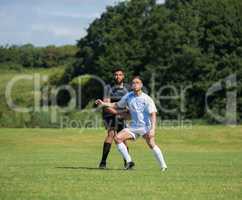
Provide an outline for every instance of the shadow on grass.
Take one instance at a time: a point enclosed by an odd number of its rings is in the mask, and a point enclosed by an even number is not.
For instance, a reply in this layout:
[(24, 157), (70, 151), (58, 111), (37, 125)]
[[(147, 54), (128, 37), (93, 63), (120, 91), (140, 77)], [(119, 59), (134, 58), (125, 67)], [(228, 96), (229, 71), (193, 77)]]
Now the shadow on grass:
[(112, 168), (100, 169), (96, 167), (70, 167), (66, 166), (68, 167), (54, 167), (58, 169), (63, 169), (78, 170), (94, 170), (105, 171), (109, 170), (122, 171), (126, 171), (123, 169), (116, 169)]

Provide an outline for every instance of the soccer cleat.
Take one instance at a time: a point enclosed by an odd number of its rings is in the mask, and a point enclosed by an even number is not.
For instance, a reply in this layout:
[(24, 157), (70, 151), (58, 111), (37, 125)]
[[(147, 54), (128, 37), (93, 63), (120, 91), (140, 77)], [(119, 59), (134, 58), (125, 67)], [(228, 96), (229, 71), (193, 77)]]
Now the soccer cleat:
[(164, 168), (161, 168), (162, 173), (163, 172), (167, 171), (168, 168), (166, 167), (162, 167)]
[(102, 162), (99, 164), (99, 169), (106, 169), (106, 163)]
[(124, 158), (124, 168), (126, 168), (127, 164), (127, 162)]
[(129, 170), (134, 168), (133, 167), (135, 166), (135, 163), (131, 161), (132, 162), (128, 162), (126, 165), (125, 170)]

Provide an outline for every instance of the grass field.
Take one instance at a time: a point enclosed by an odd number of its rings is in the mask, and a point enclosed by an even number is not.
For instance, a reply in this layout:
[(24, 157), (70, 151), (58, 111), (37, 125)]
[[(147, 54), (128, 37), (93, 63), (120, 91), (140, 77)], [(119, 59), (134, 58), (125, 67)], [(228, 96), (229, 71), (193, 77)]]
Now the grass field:
[[(42, 77), (46, 76), (50, 79), (53, 75), (60, 73), (65, 70), (62, 66), (58, 66), (60, 67), (45, 69), (44, 68), (22, 69), (21, 71), (0, 69), (0, 127), (35, 127), (35, 125), (41, 127), (49, 127), (47, 122), (43, 122), (40, 120), (39, 124), (36, 125), (35, 121), (38, 121), (33, 117), (38, 117), (39, 112), (31, 113), (18, 113), (12, 110), (7, 103), (6, 92), (6, 87), (10, 84), (11, 80), (15, 79), (20, 76), (26, 75), (34, 77), (34, 75), (39, 75), (41, 79), (40, 81), (40, 85), (43, 86), (44, 82)], [(39, 88), (34, 88), (34, 81), (32, 80), (21, 79), (15, 83), (12, 88), (10, 96), (16, 106), (20, 107), (29, 108), (33, 107), (34, 103), (34, 98), (35, 94), (40, 94)], [(42, 113), (39, 114), (44, 118), (46, 116)]]
[[(41, 76), (48, 76), (48, 77), (57, 72), (63, 70), (63, 68), (59, 67), (60, 68), (56, 67), (57, 68), (45, 69), (40, 68), (34, 69), (24, 69), (20, 72), (12, 70), (0, 70), (0, 111), (5, 111), (9, 110), (8, 106), (6, 105), (5, 96), (5, 91), (7, 86), (12, 79), (15, 78), (20, 75), (20, 76), (25, 75), (30, 75), (34, 76), (34, 74), (37, 74)], [(34, 91), (34, 81), (32, 80), (21, 79), (20, 81), (16, 82), (11, 93), (13, 100), (14, 101), (18, 103), (17, 105), (22, 106), (30, 106), (34, 104)], [(43, 83), (42, 79), (41, 78), (41, 83)]]
[(129, 171), (122, 170), (122, 160), (114, 144), (109, 159), (109, 170), (96, 170), (101, 154), (102, 143), (105, 133), (103, 129), (97, 130), (57, 129), (0, 129), (0, 200), (12, 200), (16, 199), (23, 200), (46, 199), (57, 200), (72, 200), (79, 199), (84, 200), (103, 199), (121, 200), (125, 199), (170, 200), (174, 199), (195, 200), (222, 200), (238, 200), (242, 199), (242, 127), (204, 126), (196, 126), (191, 129), (158, 129), (157, 134), (157, 142), (164, 152), (168, 165), (169, 171), (161, 173), (151, 151), (145, 145), (141, 138), (136, 142), (130, 142), (131, 153), (136, 164), (135, 170)]

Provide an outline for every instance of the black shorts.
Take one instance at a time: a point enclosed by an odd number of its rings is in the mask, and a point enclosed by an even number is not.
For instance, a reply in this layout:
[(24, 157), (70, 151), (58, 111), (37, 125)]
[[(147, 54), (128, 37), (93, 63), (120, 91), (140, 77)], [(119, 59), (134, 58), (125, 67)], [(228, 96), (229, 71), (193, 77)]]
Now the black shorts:
[(113, 128), (114, 129), (118, 132), (119, 132), (123, 129), (126, 128), (126, 124), (124, 119), (119, 118), (115, 116), (107, 116), (109, 117), (104, 117), (103, 119), (106, 130), (107, 129)]

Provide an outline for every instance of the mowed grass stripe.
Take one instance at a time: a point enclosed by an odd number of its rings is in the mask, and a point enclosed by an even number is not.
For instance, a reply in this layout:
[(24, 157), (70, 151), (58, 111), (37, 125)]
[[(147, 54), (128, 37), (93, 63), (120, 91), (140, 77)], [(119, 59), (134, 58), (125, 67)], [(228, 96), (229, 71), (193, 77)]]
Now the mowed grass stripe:
[(101, 154), (102, 144), (105, 133), (105, 129), (87, 129), (83, 130), (73, 129), (0, 129), (0, 199), (68, 199), (187, 199), (242, 199), (242, 135), (240, 126), (234, 128), (219, 126), (195, 126), (191, 129), (157, 129), (157, 142), (165, 154), (169, 169), (166, 173), (161, 173), (152, 153), (146, 146), (142, 139), (130, 143), (131, 154), (136, 164), (135, 171), (124, 171), (122, 159), (114, 144), (108, 160), (109, 170), (96, 170)]

